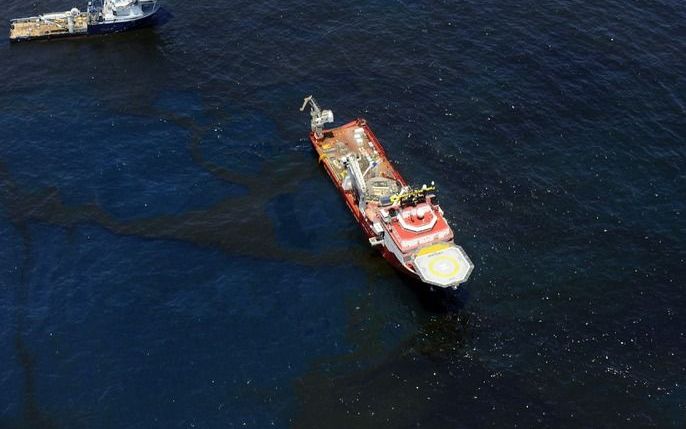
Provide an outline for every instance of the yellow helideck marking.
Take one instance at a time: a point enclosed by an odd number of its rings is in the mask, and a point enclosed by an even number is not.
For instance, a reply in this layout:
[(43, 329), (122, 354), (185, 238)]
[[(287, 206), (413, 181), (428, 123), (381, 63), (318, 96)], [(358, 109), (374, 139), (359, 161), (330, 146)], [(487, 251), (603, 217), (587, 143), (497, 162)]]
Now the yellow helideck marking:
[[(446, 256), (439, 255), (431, 259), (428, 265), (429, 271), (434, 275), (438, 277), (446, 278), (450, 278), (456, 275), (460, 268), (459, 263), (455, 260)], [(445, 273), (447, 272), (438, 271), (435, 266), (440, 263), (445, 261), (452, 266), (452, 271)]]

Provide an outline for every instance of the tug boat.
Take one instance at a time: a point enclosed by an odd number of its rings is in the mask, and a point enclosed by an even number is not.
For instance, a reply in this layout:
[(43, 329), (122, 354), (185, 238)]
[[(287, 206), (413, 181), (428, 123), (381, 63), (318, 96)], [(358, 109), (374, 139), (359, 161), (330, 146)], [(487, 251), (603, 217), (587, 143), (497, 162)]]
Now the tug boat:
[(32, 17), (11, 20), (9, 38), (11, 42), (81, 36), (119, 32), (125, 31), (154, 24), (155, 17), (160, 8), (157, 0), (96, 0), (88, 2), (86, 13), (82, 12), (77, 7), (65, 12), (50, 13)]
[(322, 110), (313, 97), (304, 98), (301, 112), (310, 105), (311, 125), (310, 141), (320, 161), (341, 194), (350, 210), (368, 237), (370, 245), (379, 249), (383, 257), (400, 270), (433, 287), (455, 289), (469, 278), (474, 266), (462, 247), (454, 243), (454, 235), (438, 203), (437, 189), (434, 183), (417, 187), (410, 186), (391, 164), (378, 140), (364, 119), (358, 119), (336, 128), (323, 130), (324, 125), (335, 121), (332, 110)]

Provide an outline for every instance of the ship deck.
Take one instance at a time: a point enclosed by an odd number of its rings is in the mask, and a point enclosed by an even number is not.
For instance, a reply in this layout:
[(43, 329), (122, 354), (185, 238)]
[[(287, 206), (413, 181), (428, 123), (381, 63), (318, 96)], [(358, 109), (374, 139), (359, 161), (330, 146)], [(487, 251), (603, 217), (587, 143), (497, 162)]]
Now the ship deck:
[[(377, 235), (372, 228), (372, 224), (377, 217), (375, 208), (379, 205), (378, 196), (396, 193), (406, 183), (387, 158), (384, 150), (364, 119), (359, 119), (336, 128), (325, 130), (322, 138), (316, 139), (311, 133), (311, 140), (321, 162), (343, 196), (348, 206), (369, 237)], [(364, 196), (367, 202), (364, 214), (360, 210), (354, 192), (350, 189), (346, 190), (343, 183), (348, 173), (344, 158), (352, 154), (357, 157), (360, 169), (363, 175), (370, 167), (374, 163), (372, 179), (367, 181), (368, 193)]]
[(74, 18), (74, 23), (73, 32), (69, 32), (69, 25), (66, 17), (46, 19), (40, 17), (36, 17), (13, 20), (10, 27), (10, 40), (14, 41), (38, 39), (45, 39), (49, 38), (83, 34), (87, 33), (88, 23), (88, 18), (86, 14), (80, 14)]
[(336, 181), (340, 184), (347, 173), (346, 168), (341, 160), (345, 156), (351, 154), (358, 156), (361, 171), (365, 171), (369, 166), (371, 162), (377, 162), (376, 175), (395, 179), (404, 185), (405, 183), (387, 159), (383, 150), (364, 120), (357, 120), (336, 128), (326, 130), (323, 138), (316, 141), (315, 148), (320, 157), (320, 161), (326, 164), (335, 175)]

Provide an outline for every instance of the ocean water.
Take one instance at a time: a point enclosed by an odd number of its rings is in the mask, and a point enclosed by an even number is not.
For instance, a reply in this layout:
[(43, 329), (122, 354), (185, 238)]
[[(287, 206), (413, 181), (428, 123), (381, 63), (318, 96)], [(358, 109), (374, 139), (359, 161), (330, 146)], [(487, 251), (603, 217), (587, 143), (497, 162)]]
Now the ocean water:
[[(686, 426), (686, 70), (686, 7), (682, 1), (399, 1), (164, 1), (166, 21), (154, 28), (98, 38), (0, 45), (0, 428), (280, 428), (681, 427)], [(370, 247), (313, 155), (307, 139), (309, 116), (298, 111), (303, 97), (312, 94), (335, 113), (339, 123), (366, 117), (402, 174), (412, 183), (437, 182), (444, 210), (476, 267), (470, 281), (457, 294), (430, 292), (394, 271)], [(0, 20), (74, 7), (63, 0), (3, 1)]]

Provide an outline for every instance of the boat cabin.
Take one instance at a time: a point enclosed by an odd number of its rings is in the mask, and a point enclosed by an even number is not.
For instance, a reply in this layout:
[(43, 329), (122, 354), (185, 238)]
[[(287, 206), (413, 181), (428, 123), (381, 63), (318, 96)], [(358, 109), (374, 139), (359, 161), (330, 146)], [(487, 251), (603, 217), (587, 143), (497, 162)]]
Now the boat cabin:
[(104, 0), (102, 10), (102, 14), (105, 20), (123, 19), (127, 19), (139, 17), (143, 15), (143, 10), (139, 0)]

